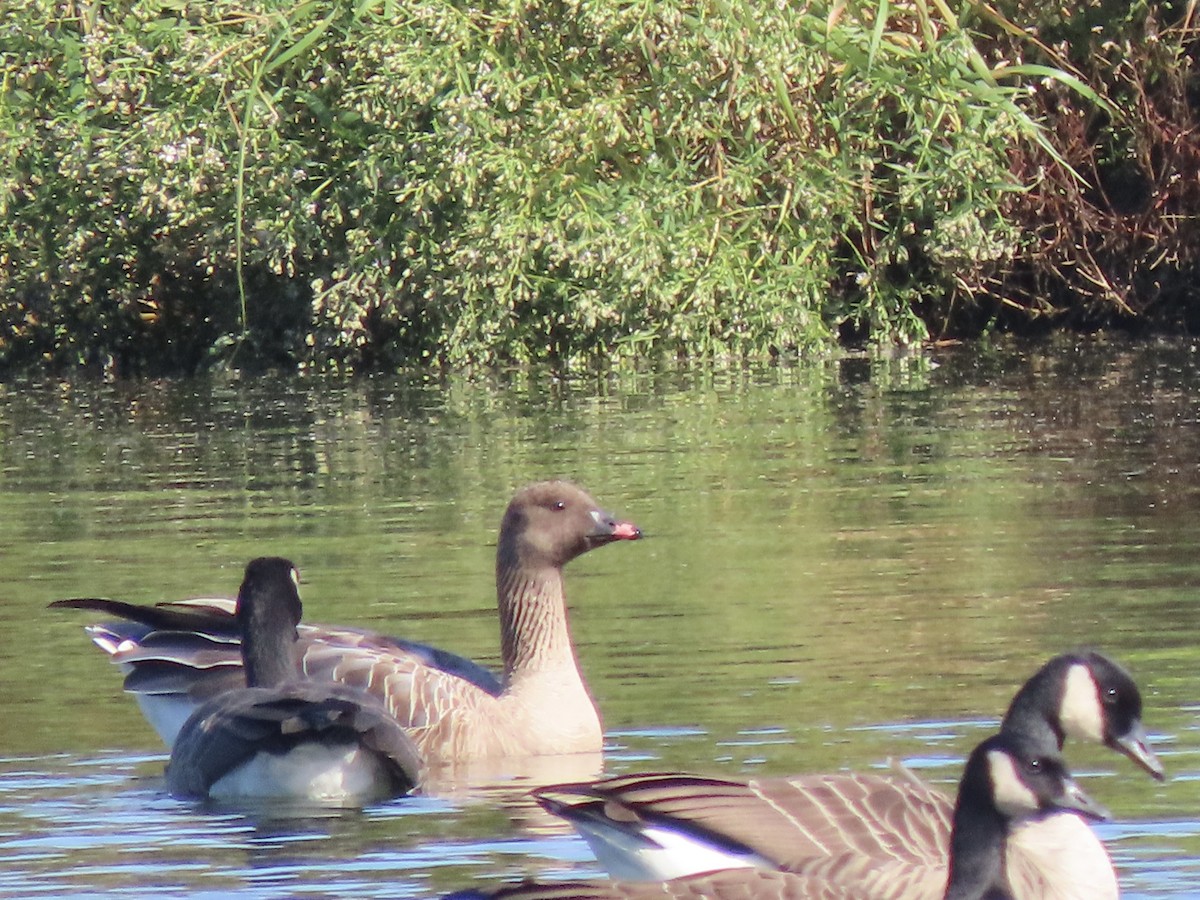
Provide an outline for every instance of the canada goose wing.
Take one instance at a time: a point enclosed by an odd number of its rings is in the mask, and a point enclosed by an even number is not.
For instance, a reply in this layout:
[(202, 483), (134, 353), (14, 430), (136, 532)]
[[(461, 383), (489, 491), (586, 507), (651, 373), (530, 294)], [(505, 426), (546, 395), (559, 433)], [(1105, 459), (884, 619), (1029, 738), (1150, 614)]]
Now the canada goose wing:
[(182, 698), (181, 703), (189, 707), (226, 690), (245, 686), (237, 625), (233, 617), (234, 601), (223, 598), (201, 598), (144, 606), (97, 598), (78, 598), (50, 603), (50, 607), (87, 609), (118, 617), (114, 620), (85, 626), (85, 633), (125, 672), (124, 689), (141, 697), (165, 696)]
[[(1005, 874), (1012, 897), (1029, 900), (1117, 900), (1119, 893), (1110, 857), (1086, 821), (1071, 812), (1060, 812), (1017, 825), (1008, 839), (1005, 855)], [(886, 858), (855, 853), (793, 861), (790, 870), (814, 879), (858, 891), (857, 896), (874, 900), (942, 900), (949, 875), (949, 850), (944, 845), (936, 857), (904, 854)]]
[[(145, 606), (96, 598), (78, 598), (52, 602), (49, 607), (86, 609), (118, 617), (114, 620), (85, 626), (86, 633), (128, 676), (143, 665), (164, 663), (180, 667), (178, 690), (187, 691), (188, 671), (201, 672), (221, 667), (241, 670), (240, 638), (237, 623), (233, 616), (233, 601), (222, 598), (204, 598)], [(126, 689), (136, 693), (140, 689), (135, 685), (126, 684)]]
[(183, 697), (193, 705), (230, 690), (245, 687), (245, 679), (241, 667), (219, 667), (199, 668), (158, 660), (147, 660), (135, 665), (126, 676), (123, 683), (124, 690), (139, 696), (148, 697), (160, 696)]
[(859, 854), (916, 866), (944, 864), (953, 815), (953, 798), (916, 779), (851, 773), (751, 780), (750, 787), (793, 823), (791, 830), (793, 839), (792, 850), (782, 863), (786, 869), (815, 855)]
[(944, 851), (938, 863), (918, 862), (897, 857), (883, 858), (873, 857), (853, 852), (838, 855), (797, 860), (791, 871), (823, 884), (836, 885), (846, 890), (855, 892), (854, 896), (876, 900), (941, 900), (945, 891), (948, 875), (948, 857)]
[(339, 740), (353, 740), (378, 757), (386, 769), (396, 792), (406, 791), (420, 782), (421, 758), (410, 738), (376, 699), (358, 690), (341, 684), (298, 681), (272, 688), (244, 688), (219, 695), (198, 709), (180, 731), (168, 768), (168, 783), (175, 794), (205, 797), (212, 785), (259, 753), (280, 755), (300, 743)]
[(113, 661), (132, 671), (141, 662), (167, 662), (191, 669), (237, 668), (241, 666), (240, 642), (236, 639), (229, 639), (199, 632), (156, 630), (133, 636), (128, 630), (114, 632), (110, 624), (86, 626), (87, 633), (96, 641), (101, 637), (121, 641), (111, 654)]
[[(86, 609), (117, 617), (115, 622), (86, 626), (91, 638), (117, 662), (130, 666), (149, 660), (171, 662), (198, 669), (220, 666), (241, 667), (240, 636), (234, 615), (235, 601), (228, 598), (196, 598), (145, 606), (100, 598), (75, 598), (51, 602), (50, 608)], [(348, 627), (301, 623), (299, 630), (302, 639), (375, 650), (385, 654), (408, 654), (424, 664), (468, 681), (496, 696), (504, 689), (500, 679), (485, 667), (466, 658), (427, 644)]]
[[(875, 861), (897, 860), (915, 866), (944, 865), (953, 809), (951, 799), (918, 781), (862, 774), (816, 775), (739, 781), (690, 775), (651, 773), (610, 778), (599, 782), (543, 788), (534, 793), (544, 807), (574, 823), (596, 848), (587, 831), (624, 835), (605, 842), (616, 848), (618, 875), (624, 878), (641, 867), (643, 877), (661, 877), (698, 870), (681, 858), (699, 846), (731, 855), (729, 864), (769, 865), (791, 871), (805, 871), (810, 861), (856, 855)], [(645, 868), (620, 848), (628, 847), (645, 856), (645, 844), (630, 844), (629, 834), (634, 831), (657, 848), (678, 840), (680, 858), (670, 864), (687, 868)], [(706, 855), (699, 854), (699, 865), (708, 865)]]
[(577, 881), (542, 883), (527, 882), (482, 890), (470, 890), (449, 895), (446, 900), (611, 900), (746, 900), (868, 900), (870, 896), (854, 889), (794, 874), (760, 869), (734, 869), (686, 877), (664, 882)]

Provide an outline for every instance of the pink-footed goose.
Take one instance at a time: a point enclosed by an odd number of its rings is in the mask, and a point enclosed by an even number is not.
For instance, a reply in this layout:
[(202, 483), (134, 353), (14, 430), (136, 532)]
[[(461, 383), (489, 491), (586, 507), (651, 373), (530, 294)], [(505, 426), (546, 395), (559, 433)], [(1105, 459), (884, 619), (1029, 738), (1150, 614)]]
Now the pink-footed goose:
[[(338, 681), (374, 693), (411, 736), (428, 765), (510, 757), (599, 752), (603, 748), (600, 718), (580, 673), (569, 632), (563, 587), (563, 566), (584, 552), (614, 541), (639, 539), (640, 529), (605, 512), (583, 489), (567, 481), (547, 481), (530, 485), (516, 492), (502, 519), (496, 557), (496, 580), (504, 673), (499, 679), (470, 661), (424, 645), (340, 626), (302, 625), (298, 628), (300, 665), (308, 679)], [(90, 637), (126, 672), (125, 685), (169, 747), (199, 701), (245, 683), (232, 602), (225, 600), (199, 600), (143, 606), (108, 600), (73, 599), (50, 605), (89, 609), (120, 617), (121, 621), (88, 626)]]
[[(834, 864), (848, 881), (857, 863), (875, 872), (878, 860), (895, 860), (911, 885), (904, 898), (937, 898), (945, 877), (953, 799), (912, 777), (894, 778), (846, 773), (742, 780), (678, 774), (651, 773), (626, 775), (595, 782), (547, 787), (535, 792), (546, 808), (570, 820), (611, 875), (617, 878), (659, 880), (730, 866), (755, 866), (802, 873)], [(1060, 751), (1065, 737), (1105, 745), (1128, 756), (1158, 780), (1164, 769), (1147, 743), (1138, 686), (1123, 668), (1098, 652), (1088, 651), (1058, 655), (1039, 669), (1018, 691), (1001, 723), (1001, 730), (1033, 742), (1046, 754)], [(1064, 845), (1085, 847), (1098, 881), (1092, 897), (1116, 896), (1116, 886), (1103, 845), (1077, 816), (1050, 817), (1016, 827), (1008, 845), (1013, 859), (1025, 859), (1035, 869)]]
[(299, 666), (298, 626), (302, 611), (297, 568), (287, 559), (263, 556), (248, 563), (235, 605), (247, 686), (226, 691), (200, 705), (185, 722), (173, 746), (167, 770), (167, 785), (173, 795), (236, 802), (275, 802), (352, 808), (407, 792), (420, 782), (421, 763), (418, 751), (406, 732), (373, 694), (337, 682), (305, 680)]
[[(1002, 732), (977, 745), (965, 765), (943, 853), (951, 861), (930, 896), (951, 900), (1096, 900), (1082, 885), (1048, 882), (1045, 873), (1016, 864), (1006, 849), (1012, 833), (1024, 823), (1052, 818), (1077, 818), (1075, 812), (1101, 819), (1107, 814), (1080, 790), (1057, 753), (1044, 754), (1038, 744), (1018, 734)], [(493, 889), (465, 891), (451, 896), (456, 900), (567, 900), (648, 900), (652, 898), (708, 898), (712, 900), (890, 900), (927, 895), (921, 878), (912, 881), (901, 859), (878, 859), (868, 866), (859, 858), (831, 859), (817, 871), (793, 872), (752, 867), (723, 869), (660, 882), (596, 880), (538, 884), (530, 882)], [(1059, 862), (1072, 872), (1094, 864), (1085, 849), (1069, 845), (1059, 849)], [(847, 866), (854, 868), (849, 879), (843, 880)]]

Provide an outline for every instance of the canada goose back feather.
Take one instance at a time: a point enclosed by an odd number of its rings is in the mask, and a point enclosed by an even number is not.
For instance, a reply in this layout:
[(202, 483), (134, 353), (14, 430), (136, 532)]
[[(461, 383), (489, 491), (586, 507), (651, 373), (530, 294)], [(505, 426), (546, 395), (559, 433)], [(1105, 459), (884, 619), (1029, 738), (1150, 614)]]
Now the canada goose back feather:
[(343, 685), (293, 683), (271, 688), (245, 688), (226, 692), (200, 706), (183, 726), (167, 768), (167, 787), (176, 796), (222, 799), (274, 799), (353, 807), (409, 791), (420, 782), (421, 760), (410, 738), (373, 697)]
[[(573, 785), (551, 786), (534, 792), (543, 807), (569, 820), (583, 835), (606, 870), (616, 878), (659, 880), (710, 869), (708, 853), (724, 851), (731, 866), (738, 860), (762, 866), (794, 871), (814, 859), (891, 859), (900, 859), (929, 866), (944, 865), (946, 841), (950, 832), (952, 805), (946, 796), (915, 779), (849, 773), (740, 781), (675, 773), (644, 773)], [(665, 833), (684, 840), (666, 845)]]
[(745, 870), (733, 869), (656, 884), (642, 882), (595, 880), (588, 881), (528, 882), (488, 889), (467, 890), (448, 895), (444, 900), (652, 900), (757, 900), (762, 897), (771, 900), (871, 900), (854, 889), (795, 874), (759, 869)]

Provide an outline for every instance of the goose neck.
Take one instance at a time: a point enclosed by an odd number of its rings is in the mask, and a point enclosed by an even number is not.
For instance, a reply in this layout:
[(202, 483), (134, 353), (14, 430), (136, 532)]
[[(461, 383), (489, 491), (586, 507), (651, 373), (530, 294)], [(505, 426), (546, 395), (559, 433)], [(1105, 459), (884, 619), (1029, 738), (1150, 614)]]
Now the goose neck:
[(983, 804), (975, 805), (972, 798), (960, 794), (959, 802), (955, 812), (951, 840), (948, 884), (944, 896), (945, 900), (979, 900), (1008, 896), (1002, 887), (1004, 881), (1004, 851), (1008, 823), (998, 811)]
[(251, 622), (242, 636), (242, 652), (247, 684), (252, 687), (275, 687), (295, 677), (299, 669), (298, 636), (294, 625), (267, 627), (255, 627), (259, 623)]
[(1057, 684), (1062, 680), (1061, 665), (1057, 659), (1045, 666), (1024, 684), (1013, 698), (1001, 724), (1001, 731), (1010, 734), (1015, 734), (1029, 741), (1036, 741), (1040, 752), (1050, 752), (1061, 749), (1064, 741), (1064, 732), (1059, 718), (1060, 700)]
[(565, 664), (576, 665), (568, 627), (561, 569), (547, 568), (534, 570), (518, 566), (499, 567), (497, 581), (502, 650), (506, 681), (521, 673), (559, 667)]

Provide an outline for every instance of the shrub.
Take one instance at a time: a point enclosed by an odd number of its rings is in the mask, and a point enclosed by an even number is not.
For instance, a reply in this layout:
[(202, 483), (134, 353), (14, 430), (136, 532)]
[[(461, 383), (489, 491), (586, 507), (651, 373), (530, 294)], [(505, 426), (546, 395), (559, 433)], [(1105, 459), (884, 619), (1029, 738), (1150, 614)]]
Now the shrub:
[(190, 371), (218, 364), (379, 367), (627, 357), (646, 352), (716, 357), (816, 350), (836, 340), (917, 341), (956, 322), (982, 296), (1021, 306), (995, 287), (1000, 276), (1037, 288), (1027, 261), (1045, 247), (1019, 220), (1037, 213), (1028, 161), (1065, 166), (1023, 109), (1026, 43), (993, 39), (1003, 83), (947, 8), (912, 2), (821, 6), (787, 3), (620, 0), (500, 0), (474, 5), (432, 0), (127, 2), (84, 7), (45, 0), (11, 0), (0, 34), (3, 93), (0, 152), (0, 365), (109, 366), (120, 372)]
[(1026, 25), (1015, 41), (1002, 30), (993, 42), (994, 52), (1005, 59), (1043, 62), (1077, 76), (1105, 100), (1101, 105), (1054, 82), (1037, 86), (1026, 103), (1032, 114), (1045, 121), (1057, 159), (1033, 143), (1014, 148), (1013, 170), (1028, 189), (1010, 198), (1009, 215), (1032, 235), (1025, 252), (997, 275), (992, 293), (1018, 322), (1044, 322), (1087, 329), (1115, 325), (1140, 329), (1195, 330), (1200, 327), (1200, 233), (1195, 212), (1200, 206), (1200, 134), (1195, 7), (1170, 0), (1132, 4), (1098, 0), (1076, 5), (1044, 7), (1018, 0), (1006, 14)]

